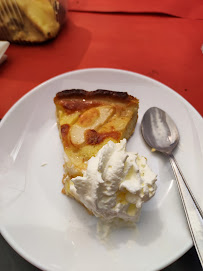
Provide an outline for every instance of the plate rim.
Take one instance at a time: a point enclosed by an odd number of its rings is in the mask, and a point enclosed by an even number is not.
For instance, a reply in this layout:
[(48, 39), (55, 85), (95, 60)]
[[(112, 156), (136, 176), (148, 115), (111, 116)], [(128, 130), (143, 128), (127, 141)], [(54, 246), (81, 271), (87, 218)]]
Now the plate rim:
[[(18, 99), (6, 113), (3, 117), (0, 123), (0, 129), (4, 124), (7, 120), (7, 119), (18, 106), (26, 100), (26, 98), (33, 94), (34, 92), (39, 91), (41, 87), (53, 81), (62, 79), (73, 74), (77, 74), (91, 72), (113, 72), (118, 73), (129, 74), (133, 76), (137, 76), (145, 80), (150, 81), (161, 87), (170, 92), (171, 92), (187, 106), (192, 110), (196, 117), (198, 117), (200, 121), (202, 121), (202, 117), (200, 113), (182, 96), (174, 90), (168, 86), (163, 83), (148, 76), (135, 72), (127, 70), (111, 68), (101, 68), (89, 68), (79, 69), (63, 73), (50, 78), (36, 86), (23, 95), (20, 99)], [(0, 232), (5, 240), (16, 252), (18, 254), (27, 261), (38, 268), (48, 270), (54, 270), (52, 269), (47, 269), (47, 265), (46, 267), (39, 263), (31, 256), (24, 250), (20, 247), (18, 245), (13, 238), (10, 237), (5, 227), (0, 224)], [(178, 252), (176, 257), (172, 257), (164, 264), (160, 265), (160, 269), (164, 268), (171, 264), (181, 257), (191, 248), (193, 244), (192, 240), (190, 240), (181, 251)]]
[(119, 69), (111, 68), (102, 68), (96, 67), (98, 68), (89, 68), (79, 69), (59, 74), (46, 80), (38, 85), (31, 89), (16, 101), (5, 114), (2, 118), (0, 122), (0, 129), (5, 120), (11, 112), (25, 99), (44, 85), (45, 85), (50, 82), (64, 77), (70, 74), (80, 73), (92, 71), (98, 71), (105, 72), (103, 71), (119, 72), (138, 76), (144, 78), (145, 80), (152, 81), (157, 84), (158, 84), (163, 87), (169, 89), (167, 90), (171, 91), (179, 98), (190, 107), (191, 110), (197, 114), (200, 119), (202, 119), (203, 118), (199, 112), (182, 96), (173, 89), (165, 84), (157, 80), (143, 74), (135, 72), (128, 70)]

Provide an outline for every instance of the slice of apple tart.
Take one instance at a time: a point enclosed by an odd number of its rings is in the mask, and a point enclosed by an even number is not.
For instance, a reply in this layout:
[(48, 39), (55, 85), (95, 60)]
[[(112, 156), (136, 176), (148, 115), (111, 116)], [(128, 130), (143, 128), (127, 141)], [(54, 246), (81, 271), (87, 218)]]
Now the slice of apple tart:
[(72, 89), (57, 93), (54, 99), (59, 130), (64, 149), (64, 156), (65, 158), (63, 183), (65, 184), (63, 192), (71, 196), (69, 189), (71, 177), (82, 176), (82, 171), (86, 170), (87, 162), (91, 157), (96, 155), (101, 148), (110, 140), (116, 143), (124, 138), (128, 139), (133, 134), (136, 123), (137, 122), (139, 102), (136, 98), (127, 94), (127, 92), (119, 92), (104, 90), (87, 91), (79, 89)]

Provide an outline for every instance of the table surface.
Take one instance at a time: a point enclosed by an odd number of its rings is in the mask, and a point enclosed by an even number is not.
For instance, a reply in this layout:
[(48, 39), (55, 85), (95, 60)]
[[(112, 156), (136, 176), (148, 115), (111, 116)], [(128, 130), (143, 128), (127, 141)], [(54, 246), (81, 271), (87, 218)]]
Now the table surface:
[[(100, 67), (116, 68), (128, 70), (140, 73), (155, 79), (169, 86), (186, 99), (203, 116), (202, 96), (203, 82), (202, 78), (203, 64), (203, 55), (201, 48), (203, 41), (203, 6), (199, 0), (191, 1), (165, 1), (164, 6), (161, 0), (155, 0), (156, 5), (149, 5), (150, 1), (138, 1), (138, 5), (129, 0), (123, 6), (123, 1), (101, 1), (86, 0), (80, 1), (70, 0), (67, 21), (59, 35), (55, 40), (39, 45), (19, 45), (11, 44), (7, 52), (8, 59), (0, 68), (0, 118), (2, 118), (15, 102), (30, 90), (42, 82), (62, 73), (78, 69)], [(6, 242), (0, 234), (0, 270), (39, 270), (18, 255)], [(164, 270), (202, 270), (194, 247), (182, 257)], [(186, 5), (183, 10), (181, 5)]]
[(6, 62), (0, 66), (0, 117), (1, 119), (4, 115), (15, 102), (30, 90), (42, 82), (62, 73), (77, 69), (101, 67), (115, 68), (133, 71), (153, 78), (165, 84), (173, 89), (191, 103), (198, 112), (203, 116), (202, 95), (203, 82), (202, 78), (203, 62), (203, 55), (201, 48), (203, 41), (202, 37), (203, 29), (203, 20), (198, 20), (172, 17), (161, 14), (157, 15), (153, 14), (102, 13), (69, 11), (67, 22), (59, 35), (55, 40), (39, 45), (11, 45), (7, 52), (8, 58)]

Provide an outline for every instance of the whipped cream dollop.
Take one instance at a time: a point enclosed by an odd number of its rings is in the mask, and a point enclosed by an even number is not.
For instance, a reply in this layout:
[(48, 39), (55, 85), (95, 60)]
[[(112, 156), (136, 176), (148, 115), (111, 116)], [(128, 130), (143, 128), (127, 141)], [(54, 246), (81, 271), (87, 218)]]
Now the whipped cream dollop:
[(94, 215), (109, 221), (115, 218), (119, 218), (125, 220), (125, 221), (136, 222), (139, 217), (140, 211), (143, 203), (149, 200), (155, 193), (157, 176), (148, 166), (146, 158), (138, 155), (137, 153), (126, 152), (126, 138), (117, 143), (110, 141), (100, 149), (96, 157), (93, 157), (88, 160), (87, 170), (83, 172), (83, 176), (79, 176), (71, 180), (70, 189), (71, 192), (77, 200), (84, 204)]

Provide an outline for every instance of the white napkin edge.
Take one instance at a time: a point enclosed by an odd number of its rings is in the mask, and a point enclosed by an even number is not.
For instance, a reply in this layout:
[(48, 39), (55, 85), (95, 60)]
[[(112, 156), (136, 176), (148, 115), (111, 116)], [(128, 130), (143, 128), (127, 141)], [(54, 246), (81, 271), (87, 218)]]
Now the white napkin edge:
[(10, 44), (8, 41), (0, 41), (0, 64), (2, 64), (7, 58), (8, 57), (4, 54), (8, 48)]

